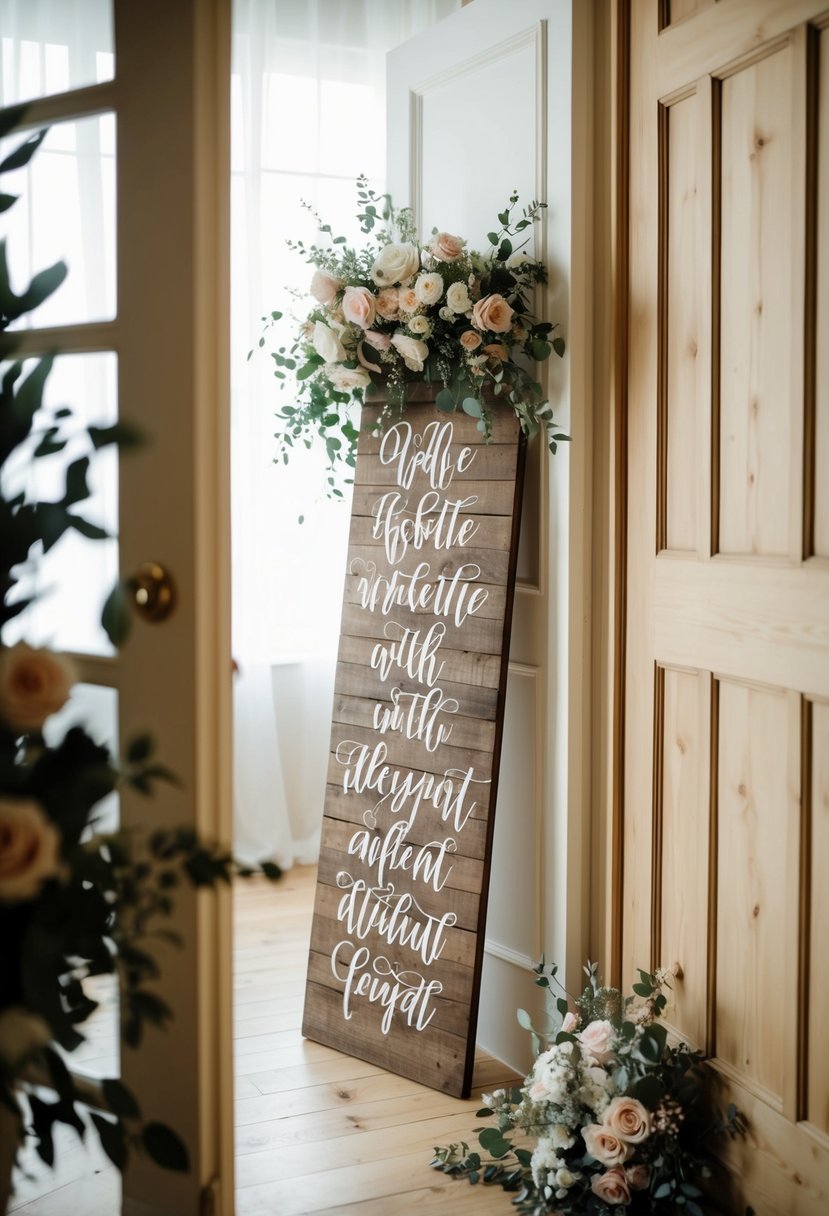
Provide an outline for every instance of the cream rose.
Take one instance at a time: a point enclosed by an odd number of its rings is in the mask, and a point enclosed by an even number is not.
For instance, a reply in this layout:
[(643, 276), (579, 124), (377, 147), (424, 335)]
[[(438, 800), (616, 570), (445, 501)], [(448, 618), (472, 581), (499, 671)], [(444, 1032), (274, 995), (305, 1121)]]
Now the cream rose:
[(626, 1167), (625, 1174), (628, 1184), (632, 1190), (643, 1190), (647, 1188), (650, 1180), (648, 1167), (643, 1164), (634, 1165)]
[(577, 1036), (585, 1052), (593, 1057), (600, 1063), (605, 1063), (611, 1058), (613, 1045), (616, 1035), (615, 1027), (607, 1020), (595, 1020), (587, 1025)]
[(411, 332), (423, 337), (428, 337), (431, 333), (431, 326), (427, 316), (419, 315), (414, 317), (408, 322), (408, 327)]
[(338, 362), (345, 359), (345, 351), (338, 335), (334, 330), (323, 322), (317, 321), (314, 326), (312, 344), (317, 353), (328, 363)]
[(345, 289), (342, 305), (344, 318), (348, 322), (354, 324), (363, 329), (369, 329), (375, 320), (376, 310), (376, 301), (374, 296), (367, 288), (359, 286), (350, 286)]
[(453, 313), (460, 314), (468, 312), (472, 307), (472, 302), (469, 296), (468, 289), (465, 283), (461, 282), (456, 282), (451, 284), (447, 290), (446, 297), (446, 303)]
[(632, 1153), (632, 1148), (616, 1134), (603, 1125), (597, 1124), (591, 1124), (582, 1130), (583, 1138), (589, 1154), (602, 1164), (608, 1166), (621, 1165)]
[(21, 733), (39, 730), (46, 719), (65, 705), (76, 677), (73, 665), (66, 657), (43, 649), (35, 649), (24, 643), (18, 643), (13, 647), (0, 651), (0, 716), (12, 729)]
[(322, 269), (317, 269), (312, 278), (309, 290), (319, 303), (326, 306), (332, 302), (343, 285), (343, 280), (339, 279)]
[(346, 368), (342, 363), (334, 363), (325, 365), (324, 372), (335, 388), (342, 391), (350, 391), (356, 388), (366, 388), (370, 383), (370, 376), (364, 368)]
[(376, 302), (376, 311), (383, 318), (387, 320), (393, 320), (398, 316), (399, 310), (399, 292), (397, 287), (387, 287), (382, 289), (377, 293)]
[(428, 306), (435, 304), (443, 294), (444, 284), (441, 275), (436, 272), (420, 274), (414, 284), (415, 294), (419, 302)]
[(628, 1143), (637, 1144), (647, 1139), (651, 1131), (651, 1114), (643, 1104), (634, 1098), (620, 1096), (613, 1099), (608, 1106), (603, 1116), (604, 1125)]
[(418, 271), (420, 264), (419, 252), (415, 245), (407, 243), (390, 243), (383, 248), (371, 268), (372, 279), (380, 286), (387, 286), (405, 282)]
[(620, 1167), (615, 1167), (600, 1175), (594, 1175), (591, 1181), (591, 1190), (608, 1205), (620, 1205), (630, 1203), (631, 1194), (624, 1170)]
[(479, 300), (474, 306), (472, 314), (472, 323), (479, 329), (497, 333), (507, 332), (511, 326), (514, 311), (502, 295), (494, 293), (486, 296)]
[(481, 345), (481, 339), (479, 335), (472, 330), (468, 330), (461, 333), (459, 341), (463, 348), (468, 351), (473, 351)]
[(435, 259), (446, 262), (455, 262), (462, 254), (466, 242), (461, 238), (446, 232), (439, 232), (434, 237), (428, 248)]
[(407, 368), (420, 373), (423, 369), (425, 360), (429, 354), (427, 343), (400, 333), (395, 333), (391, 339), (391, 343), (402, 357)]
[(38, 893), (44, 882), (59, 872), (60, 837), (56, 828), (46, 816), (40, 805), (32, 800), (5, 798), (0, 800), (0, 903), (15, 903), (30, 900)]
[(0, 1068), (4, 1067), (10, 1071), (15, 1070), (31, 1055), (39, 1049), (48, 1045), (52, 1037), (51, 1030), (43, 1018), (20, 1006), (11, 1006), (0, 1013)]

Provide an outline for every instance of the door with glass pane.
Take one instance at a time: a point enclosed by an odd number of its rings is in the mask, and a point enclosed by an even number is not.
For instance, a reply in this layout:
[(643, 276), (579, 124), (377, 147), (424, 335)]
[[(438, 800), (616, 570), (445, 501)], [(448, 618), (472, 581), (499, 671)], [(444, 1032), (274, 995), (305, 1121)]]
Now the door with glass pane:
[[(36, 605), (7, 626), (4, 643), (20, 638), (74, 653), (83, 680), (51, 730), (57, 734), (81, 715), (91, 733), (116, 747), (149, 730), (158, 740), (158, 757), (178, 774), (181, 785), (145, 800), (125, 793), (119, 805), (104, 807), (105, 823), (137, 826), (189, 824), (214, 837), (230, 839), (230, 772), (227, 437), (227, 217), (230, 0), (141, 0), (0, 0), (0, 107), (29, 101), (24, 124), (51, 129), (30, 165), (3, 183), (22, 198), (4, 217), (12, 287), (61, 258), (70, 266), (65, 283), (28, 318), (25, 332), (9, 332), (0, 339), (0, 357), (31, 358), (58, 350), (41, 411), (44, 423), (68, 403), (82, 425), (130, 421), (146, 438), (135, 452), (100, 451), (92, 463), (90, 514), (113, 538), (92, 544), (73, 532), (63, 537), (38, 568)], [(178, 900), (174, 919), (187, 947), (158, 954), (163, 976), (155, 987), (175, 1011), (170, 1032), (147, 1035), (140, 1056), (117, 1043), (117, 993), (102, 990), (103, 1015), (72, 1067), (97, 1075), (124, 1075), (149, 1119), (159, 1118), (175, 1127), (189, 1144), (192, 1166), (189, 1176), (168, 1175), (139, 1160), (124, 1177), (124, 1212), (181, 1215), (198, 1212), (207, 1187), (226, 1213), (232, 1210), (229, 911), (223, 901)], [(162, 623), (136, 618), (129, 642), (116, 654), (99, 624), (102, 604), (118, 576), (128, 578), (146, 561), (168, 569), (176, 585), (176, 610)], [(22, 465), (15, 473), (26, 491), (50, 498), (77, 452), (71, 443), (64, 452)], [(60, 1211), (83, 1205), (88, 1192), (78, 1178), (96, 1162), (68, 1153)], [(115, 1179), (99, 1210), (116, 1211)]]

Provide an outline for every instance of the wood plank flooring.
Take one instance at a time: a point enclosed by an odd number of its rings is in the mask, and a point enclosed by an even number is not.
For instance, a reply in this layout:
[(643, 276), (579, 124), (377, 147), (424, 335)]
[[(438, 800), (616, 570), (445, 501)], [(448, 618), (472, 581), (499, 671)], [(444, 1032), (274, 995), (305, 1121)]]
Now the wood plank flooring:
[[(433, 1146), (455, 1140), (471, 1140), (481, 1092), (516, 1080), (510, 1070), (482, 1052), (477, 1056), (472, 1099), (464, 1103), (302, 1038), (300, 1028), (315, 876), (314, 867), (297, 867), (275, 886), (259, 881), (239, 883), (235, 895), (235, 949), (234, 953), (236, 1102), (236, 1216), (302, 1216), (324, 1212), (340, 1216), (397, 1216), (400, 1212), (440, 1216), (510, 1212), (509, 1199), (499, 1190), (452, 1181), (428, 1168)], [(116, 1216), (120, 1189), (117, 1175), (96, 1152), (83, 1148), (71, 1134), (58, 1149), (59, 1169), (53, 1174), (38, 1168), (35, 1180), (23, 1180), (11, 1210), (18, 1216)], [(111, 1002), (85, 1049), (84, 1066), (105, 1074), (111, 1067), (115, 1048)]]

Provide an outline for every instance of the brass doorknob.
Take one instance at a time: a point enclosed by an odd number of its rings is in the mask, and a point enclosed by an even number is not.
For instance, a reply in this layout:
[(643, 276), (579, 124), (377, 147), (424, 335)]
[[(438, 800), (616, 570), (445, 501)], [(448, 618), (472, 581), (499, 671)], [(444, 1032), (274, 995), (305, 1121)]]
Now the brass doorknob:
[(144, 562), (127, 582), (136, 612), (145, 620), (152, 623), (162, 622), (170, 616), (176, 605), (176, 588), (171, 575), (164, 566), (156, 562)]

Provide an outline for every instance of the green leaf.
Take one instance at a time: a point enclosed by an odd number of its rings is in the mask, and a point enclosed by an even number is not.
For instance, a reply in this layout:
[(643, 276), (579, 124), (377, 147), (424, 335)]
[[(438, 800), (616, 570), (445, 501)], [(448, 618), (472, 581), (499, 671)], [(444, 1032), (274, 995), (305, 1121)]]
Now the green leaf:
[(519, 1023), (525, 1030), (532, 1030), (532, 1020), (530, 1014), (522, 1008), (518, 1008), (516, 1016)]
[(72, 505), (88, 497), (90, 492), (88, 487), (87, 478), (90, 462), (88, 457), (81, 457), (68, 466), (66, 473), (66, 488), (63, 500), (63, 505)]
[(107, 530), (82, 517), (73, 514), (69, 514), (68, 519), (70, 524), (78, 533), (91, 540), (102, 540), (109, 539), (111, 535)]
[(509, 1152), (511, 1147), (508, 1141), (506, 1141), (499, 1130), (495, 1128), (485, 1128), (479, 1135), (479, 1141), (482, 1147), (493, 1157), (498, 1159), (504, 1156)]
[(101, 623), (104, 630), (111, 643), (117, 648), (123, 646), (130, 634), (132, 626), (132, 616), (130, 611), (127, 586), (123, 580), (119, 580), (115, 585), (106, 600), (102, 612)]
[(153, 753), (155, 746), (155, 742), (153, 738), (149, 733), (145, 733), (130, 740), (127, 746), (126, 755), (128, 762), (132, 764), (138, 764), (148, 759)]
[(121, 1173), (126, 1165), (128, 1154), (126, 1139), (123, 1127), (119, 1123), (108, 1119), (96, 1112), (90, 1112), (90, 1117), (98, 1133), (102, 1147), (107, 1156)]
[(486, 235), (491, 245), (498, 245), (498, 234), (495, 232), (490, 232)]
[(448, 388), (443, 388), (437, 395), (435, 402), (436, 407), (439, 411), (446, 412), (452, 412), (455, 408), (455, 400), (452, 393)]
[(550, 344), (540, 339), (536, 338), (531, 341), (530, 346), (532, 357), (537, 361), (544, 361), (549, 357), (552, 349)]
[(92, 426), (86, 429), (95, 450), (110, 444), (116, 444), (122, 449), (128, 449), (140, 446), (145, 442), (145, 434), (137, 427), (130, 423), (122, 421), (106, 427)]
[(20, 196), (11, 194), (0, 192), (0, 213), (1, 213), (9, 209)]
[(144, 1127), (141, 1138), (144, 1148), (152, 1160), (160, 1167), (174, 1171), (185, 1172), (189, 1171), (189, 1154), (183, 1141), (172, 1129), (159, 1122), (151, 1122)]
[(462, 408), (465, 413), (472, 417), (479, 418), (482, 416), (482, 408), (481, 404), (476, 398), (470, 397), (465, 397), (462, 402)]
[(277, 864), (269, 861), (261, 862), (261, 870), (264, 876), (270, 881), (277, 881), (282, 877), (283, 871)]
[(104, 1079), (101, 1083), (103, 1095), (108, 1107), (118, 1116), (122, 1118), (141, 1118), (141, 1112), (137, 1102), (131, 1091), (119, 1079)]
[(497, 256), (499, 261), (504, 261), (513, 253), (513, 247), (511, 241), (506, 238), (501, 241)]
[(560, 337), (553, 338), (552, 345), (553, 349), (559, 357), (563, 357), (566, 348), (564, 339)]
[(13, 150), (0, 164), (0, 173), (24, 167), (32, 158), (48, 132), (47, 127), (30, 136)]

